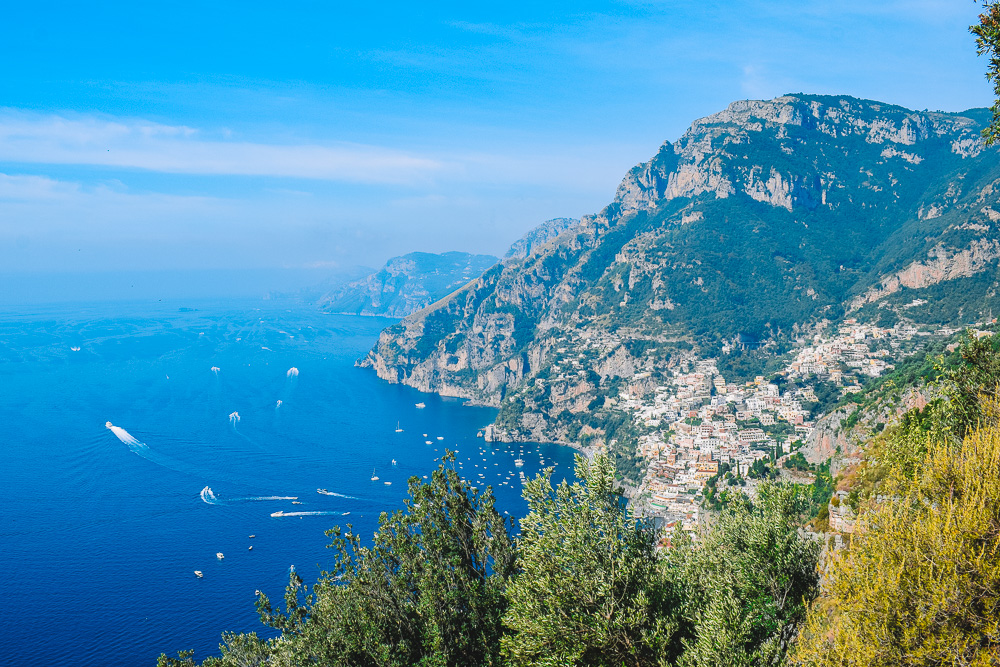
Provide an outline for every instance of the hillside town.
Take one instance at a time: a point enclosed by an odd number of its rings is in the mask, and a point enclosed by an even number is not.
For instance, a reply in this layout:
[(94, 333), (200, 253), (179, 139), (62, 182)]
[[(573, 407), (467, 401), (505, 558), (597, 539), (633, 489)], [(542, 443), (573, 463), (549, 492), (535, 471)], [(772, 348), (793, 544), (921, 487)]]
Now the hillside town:
[[(723, 478), (728, 484), (743, 485), (766, 464), (776, 469), (804, 443), (815, 427), (816, 383), (835, 384), (840, 397), (862, 390), (861, 381), (881, 376), (894, 368), (893, 360), (929, 339), (952, 335), (955, 329), (927, 330), (903, 323), (892, 328), (883, 328), (847, 319), (831, 334), (817, 333), (809, 344), (800, 348), (788, 364), (770, 380), (760, 375), (745, 384), (729, 382), (718, 370), (716, 359), (694, 360), (674, 370), (669, 381), (643, 397), (620, 391), (617, 407), (630, 411), (634, 423), (643, 429), (637, 452), (647, 465), (636, 499), (636, 511), (664, 518), (670, 525), (678, 521), (687, 530), (697, 525), (707, 482)], [(836, 507), (830, 512), (841, 530), (849, 526), (844, 508)]]

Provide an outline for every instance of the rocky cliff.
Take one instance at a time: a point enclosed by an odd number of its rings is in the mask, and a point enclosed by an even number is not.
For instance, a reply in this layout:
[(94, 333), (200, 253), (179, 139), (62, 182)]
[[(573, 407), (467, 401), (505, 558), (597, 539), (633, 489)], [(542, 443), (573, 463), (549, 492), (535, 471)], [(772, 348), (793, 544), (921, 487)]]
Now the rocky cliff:
[(449, 294), (483, 272), (498, 261), (496, 257), (457, 252), (439, 254), (417, 252), (390, 259), (382, 269), (368, 276), (337, 287), (320, 299), (320, 307), (330, 312), (375, 316), (404, 317), (421, 309)]
[(383, 379), (501, 407), (496, 427), (515, 437), (573, 441), (606, 428), (598, 418), (623, 388), (646, 392), (677, 357), (692, 353), (717, 356), (737, 347), (782, 347), (820, 319), (835, 320), (849, 313), (861, 319), (965, 322), (996, 307), (1000, 171), (997, 150), (984, 148), (978, 136), (989, 115), (984, 109), (958, 113), (918, 112), (891, 105), (846, 97), (790, 95), (771, 100), (736, 102), (723, 112), (696, 121), (678, 141), (664, 143), (650, 161), (629, 170), (607, 208), (509, 256), (457, 291), (386, 330), (362, 364), (374, 368)]

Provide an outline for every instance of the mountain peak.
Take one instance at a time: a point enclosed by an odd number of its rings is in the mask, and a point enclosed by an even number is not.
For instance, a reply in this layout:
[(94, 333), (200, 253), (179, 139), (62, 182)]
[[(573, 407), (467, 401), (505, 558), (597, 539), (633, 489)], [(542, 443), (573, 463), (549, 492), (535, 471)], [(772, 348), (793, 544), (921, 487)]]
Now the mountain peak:
[[(839, 192), (840, 184), (834, 185), (846, 162), (874, 165), (880, 182), (860, 195), (880, 207), (899, 198), (893, 188), (903, 161), (915, 166), (928, 159), (976, 157), (983, 150), (978, 109), (966, 113), (918, 112), (894, 105), (851, 97), (795, 94), (764, 100), (736, 100), (724, 110), (697, 120), (675, 143), (665, 142), (651, 161), (635, 166), (620, 184), (615, 199), (618, 215), (651, 209), (677, 198), (696, 198), (706, 194), (721, 199), (740, 195), (787, 210), (838, 205), (828, 199), (832, 190), (853, 200), (857, 194)], [(870, 196), (879, 191), (887, 193), (883, 198)]]

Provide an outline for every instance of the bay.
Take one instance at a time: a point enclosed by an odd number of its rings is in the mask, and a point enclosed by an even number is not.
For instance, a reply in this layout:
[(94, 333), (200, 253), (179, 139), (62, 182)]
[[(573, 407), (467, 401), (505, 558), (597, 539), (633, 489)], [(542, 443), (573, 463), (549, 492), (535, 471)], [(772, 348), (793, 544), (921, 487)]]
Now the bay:
[(106, 303), (25, 307), (0, 314), (0, 566), (0, 652), (6, 664), (153, 665), (158, 653), (194, 648), (199, 659), (217, 653), (222, 630), (269, 632), (256, 620), (255, 589), (280, 600), (291, 565), (310, 584), (331, 561), (324, 530), (338, 523), (370, 536), (381, 512), (400, 508), (409, 477), (429, 475), (446, 448), (457, 451), (458, 471), (473, 482), (492, 485), (501, 510), (520, 517), (527, 510), (520, 496), (519, 472), (534, 476), (542, 467), (555, 466), (555, 479), (571, 475), (573, 450), (552, 445), (484, 443), (476, 433), (494, 419), (496, 411), (378, 381), (373, 372), (353, 366), (393, 320), (329, 315), (290, 300), (251, 301)]

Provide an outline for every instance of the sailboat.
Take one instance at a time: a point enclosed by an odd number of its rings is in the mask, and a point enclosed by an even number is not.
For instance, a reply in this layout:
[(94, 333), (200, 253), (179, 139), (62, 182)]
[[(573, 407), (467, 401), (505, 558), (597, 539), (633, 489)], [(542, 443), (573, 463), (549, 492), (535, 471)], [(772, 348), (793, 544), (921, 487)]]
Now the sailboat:
[(376, 475), (375, 474), (375, 469), (373, 466), (373, 473), (371, 479), (371, 481), (378, 481), (379, 479), (380, 478)]
[(397, 423), (397, 427), (395, 430), (396, 433), (400, 433), (404, 431), (403, 430), (400, 426), (398, 421)]

